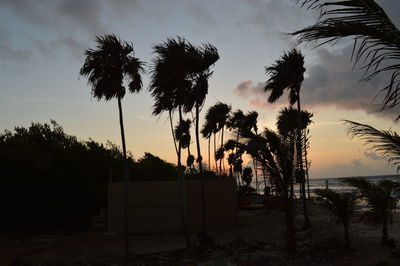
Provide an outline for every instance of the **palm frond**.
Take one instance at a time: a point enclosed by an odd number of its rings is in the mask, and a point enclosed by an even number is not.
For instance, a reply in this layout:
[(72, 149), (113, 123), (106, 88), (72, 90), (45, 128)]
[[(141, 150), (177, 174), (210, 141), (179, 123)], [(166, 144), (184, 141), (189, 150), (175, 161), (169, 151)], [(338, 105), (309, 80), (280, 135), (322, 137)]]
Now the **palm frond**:
[(369, 80), (382, 73), (387, 72), (391, 73), (391, 78), (387, 85), (381, 89), (384, 94), (381, 110), (392, 108), (400, 103), (400, 64), (398, 63), (400, 58), (400, 32), (381, 7), (373, 0), (347, 0), (337, 1), (315, 0), (297, 0), (297, 2), (302, 2), (302, 5), (312, 9), (318, 9), (321, 13), (318, 22), (314, 25), (310, 26), (290, 34), (297, 37), (297, 43), (301, 43), (321, 40), (321, 43), (317, 46), (329, 43), (334, 44), (339, 40), (346, 37), (353, 37), (354, 43), (352, 57), (355, 65), (366, 71), (363, 80)]
[(392, 131), (378, 130), (368, 125), (363, 124), (348, 120), (344, 120), (344, 123), (348, 126), (347, 130), (347, 134), (352, 138), (356, 137), (362, 140), (367, 144), (370, 144), (370, 148), (375, 151), (382, 156), (388, 158), (389, 162), (396, 166), (398, 172), (400, 169), (400, 137), (397, 133)]

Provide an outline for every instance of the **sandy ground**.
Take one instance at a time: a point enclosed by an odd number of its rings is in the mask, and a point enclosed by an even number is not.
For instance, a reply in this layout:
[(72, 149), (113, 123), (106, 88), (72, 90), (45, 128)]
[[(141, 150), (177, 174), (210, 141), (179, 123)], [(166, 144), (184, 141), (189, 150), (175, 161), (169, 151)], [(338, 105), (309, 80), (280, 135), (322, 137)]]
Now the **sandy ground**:
[[(344, 248), (344, 235), (342, 225), (337, 223), (327, 210), (314, 204), (310, 204), (310, 219), (313, 227), (308, 231), (298, 233), (298, 250), (293, 254), (289, 254), (284, 251), (285, 237), (285, 222), (283, 213), (277, 210), (256, 209), (252, 210), (241, 210), (239, 214), (239, 224), (237, 229), (209, 233), (215, 241), (201, 247), (197, 234), (192, 234), (193, 248), (185, 249), (185, 242), (181, 234), (157, 235), (132, 235), (130, 243), (132, 254), (128, 259), (128, 265), (200, 265), (204, 266), (221, 265), (373, 265), (400, 265), (400, 251), (380, 246), (381, 228), (360, 223), (355, 216), (351, 225), (352, 251)], [(26, 235), (22, 236), (8, 235), (0, 235), (0, 265), (122, 265), (123, 259), (123, 238), (117, 235), (102, 233), (81, 233), (73, 235)], [(389, 237), (395, 239), (396, 243), (400, 245), (400, 218), (396, 215), (393, 225), (389, 227)], [(300, 228), (303, 223), (300, 203), (297, 208), (296, 226)]]

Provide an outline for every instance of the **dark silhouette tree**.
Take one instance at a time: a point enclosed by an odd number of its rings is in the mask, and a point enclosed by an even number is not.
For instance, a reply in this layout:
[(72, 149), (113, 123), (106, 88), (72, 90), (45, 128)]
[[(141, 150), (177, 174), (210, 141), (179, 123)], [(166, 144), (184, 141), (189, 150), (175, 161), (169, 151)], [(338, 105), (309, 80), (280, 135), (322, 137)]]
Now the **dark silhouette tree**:
[(295, 250), (297, 245), (295, 234), (296, 232), (294, 220), (295, 215), (293, 201), (293, 194), (291, 191), (291, 185), (293, 184), (294, 176), (294, 161), (293, 145), (287, 141), (284, 137), (266, 128), (263, 133), (257, 135), (250, 131), (246, 131), (242, 132), (240, 141), (236, 143), (238, 149), (246, 152), (257, 159), (261, 166), (268, 171), (271, 184), (279, 197), (283, 200), (287, 232), (286, 245), (286, 249), (291, 252)]
[(242, 179), (246, 186), (250, 187), (251, 185), (253, 175), (253, 171), (251, 167), (245, 167), (243, 170)]
[(329, 189), (317, 189), (313, 191), (316, 195), (323, 199), (324, 204), (338, 219), (343, 225), (344, 229), (344, 233), (346, 245), (347, 248), (351, 248), (351, 243), (349, 233), (349, 227), (350, 219), (355, 209), (355, 204), (358, 197), (357, 193), (351, 192), (341, 192)]
[(177, 155), (180, 190), (181, 210), (181, 218), (187, 244), (190, 247), (190, 241), (189, 232), (187, 226), (187, 219), (186, 200), (185, 183), (181, 160), (182, 142), (176, 143), (172, 120), (173, 113), (178, 110), (178, 125), (182, 124), (183, 118), (183, 109), (186, 102), (186, 96), (191, 89), (192, 83), (187, 77), (191, 74), (190, 67), (191, 63), (187, 55), (188, 44), (185, 39), (178, 37), (175, 39), (168, 38), (167, 41), (153, 47), (153, 52), (155, 56), (153, 59), (153, 65), (151, 71), (152, 74), (149, 89), (155, 101), (153, 108), (153, 115), (159, 115), (164, 112), (168, 112), (170, 120), (172, 135), (174, 140), (175, 148)]
[(191, 112), (194, 107), (195, 109), (195, 131), (197, 154), (197, 160), (200, 172), (203, 171), (201, 151), (200, 150), (199, 125), (200, 112), (205, 102), (205, 99), (208, 92), (208, 80), (213, 73), (210, 69), (219, 59), (219, 55), (216, 47), (210, 44), (205, 44), (200, 47), (196, 47), (188, 43), (187, 52), (187, 56), (190, 63), (190, 73), (188, 76), (192, 83), (191, 89), (187, 95), (187, 98), (184, 107), (184, 112)]
[(317, 23), (313, 25), (292, 33), (291, 34), (298, 37), (297, 42), (300, 43), (316, 41), (321, 41), (319, 45), (330, 44), (335, 44), (341, 39), (347, 37), (353, 37), (354, 43), (352, 57), (355, 65), (365, 70), (365, 75), (363, 79), (367, 81), (380, 74), (386, 73), (391, 73), (391, 77), (388, 81), (386, 86), (380, 90), (385, 93), (382, 104), (382, 110), (390, 109), (399, 104), (400, 80), (400, 66), (398, 62), (400, 58), (400, 31), (390, 19), (382, 8), (373, 0), (332, 1), (322, 0), (298, 0), (309, 8), (320, 10), (321, 14)]
[[(134, 53), (133, 44), (121, 41), (119, 38), (112, 34), (107, 35), (101, 35), (96, 38), (97, 45), (95, 49), (86, 50), (85, 55), (85, 61), (80, 71), (80, 75), (87, 77), (88, 81), (92, 88), (92, 96), (98, 100), (104, 99), (108, 101), (116, 97), (118, 104), (120, 125), (123, 154), (126, 161), (126, 149), (123, 119), (122, 106), (121, 101), (125, 94), (127, 88), (130, 93), (139, 92), (142, 88), (142, 82), (141, 75), (144, 71), (143, 64), (138, 58), (134, 57)], [(127, 189), (129, 180), (127, 161), (124, 165), (124, 178), (125, 182), (124, 201), (124, 219), (126, 240), (125, 243), (125, 254), (129, 253), (128, 225), (127, 202)]]
[(396, 207), (396, 204), (398, 200), (398, 193), (399, 183), (394, 182), (389, 180), (381, 180), (377, 183), (373, 183), (370, 181), (363, 178), (342, 178), (341, 181), (347, 184), (356, 188), (360, 194), (363, 199), (365, 199), (370, 209), (371, 210), (367, 211), (364, 217), (375, 223), (382, 223), (382, 235), (381, 244), (386, 246), (388, 238), (388, 224), (392, 216), (393, 212)]
[[(290, 106), (297, 103), (298, 119), (300, 120), (301, 113), (300, 92), (301, 86), (304, 79), (304, 74), (305, 70), (304, 65), (304, 57), (298, 49), (291, 49), (288, 53), (284, 53), (282, 57), (275, 62), (272, 66), (266, 68), (266, 72), (269, 77), (265, 86), (265, 92), (269, 93), (268, 102), (273, 103), (277, 101), (287, 89)], [(302, 154), (302, 137), (299, 129), (295, 134), (296, 136), (296, 149), (297, 153), (296, 156), (299, 180), (302, 188), (303, 200), (303, 205), (305, 222), (303, 229), (311, 228), (311, 224), (308, 215), (307, 200), (305, 194), (305, 177)]]

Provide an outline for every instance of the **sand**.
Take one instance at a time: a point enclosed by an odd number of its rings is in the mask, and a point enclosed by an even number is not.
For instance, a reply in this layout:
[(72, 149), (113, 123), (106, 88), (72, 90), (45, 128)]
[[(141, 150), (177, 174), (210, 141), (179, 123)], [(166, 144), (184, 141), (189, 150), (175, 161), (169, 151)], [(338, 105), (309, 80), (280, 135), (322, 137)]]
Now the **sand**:
[[(359, 222), (357, 217), (354, 217), (350, 227), (350, 235), (352, 242), (352, 250), (345, 249), (343, 228), (328, 211), (316, 204), (310, 203), (310, 218), (312, 225), (311, 230), (297, 233), (298, 243), (298, 250), (292, 254), (285, 252), (285, 225), (284, 214), (278, 210), (268, 210), (261, 208), (240, 211), (238, 228), (229, 230), (209, 232), (214, 241), (201, 246), (198, 238), (194, 232), (191, 236), (194, 246), (190, 249), (186, 249), (184, 239), (181, 234), (145, 235), (132, 235), (130, 240), (132, 254), (128, 260), (128, 265), (286, 265), (400, 265), (400, 251), (380, 246), (381, 228)], [(86, 232), (72, 235), (2, 235), (0, 239), (0, 265), (122, 265), (123, 257), (123, 237), (115, 234)], [(400, 220), (397, 214), (394, 222), (389, 228), (389, 237), (394, 239), (400, 246)], [(300, 202), (296, 206), (296, 225), (299, 229), (303, 224), (303, 219)]]

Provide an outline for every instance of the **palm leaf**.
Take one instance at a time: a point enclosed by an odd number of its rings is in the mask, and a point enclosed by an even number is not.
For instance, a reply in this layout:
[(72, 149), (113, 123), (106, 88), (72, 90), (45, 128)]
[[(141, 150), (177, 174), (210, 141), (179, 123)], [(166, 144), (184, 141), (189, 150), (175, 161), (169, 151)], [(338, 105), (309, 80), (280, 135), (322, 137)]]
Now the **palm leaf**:
[(363, 124), (348, 120), (344, 120), (344, 123), (348, 125), (347, 132), (352, 138), (357, 137), (362, 140), (367, 144), (371, 144), (371, 149), (375, 151), (384, 157), (388, 158), (389, 162), (396, 166), (398, 172), (400, 169), (400, 136), (396, 132), (383, 130), (381, 131), (376, 129), (371, 126)]
[(302, 5), (312, 9), (319, 9), (321, 13), (318, 22), (314, 25), (310, 26), (290, 34), (294, 36), (298, 36), (297, 43), (301, 43), (321, 40), (320, 46), (327, 43), (334, 44), (339, 40), (345, 37), (353, 37), (354, 41), (352, 58), (355, 65), (366, 71), (363, 80), (369, 80), (379, 74), (386, 72), (391, 73), (391, 78), (387, 85), (382, 88), (380, 92), (384, 92), (384, 96), (381, 109), (385, 110), (393, 107), (400, 103), (400, 77), (400, 65), (398, 60), (400, 59), (400, 31), (393, 23), (382, 8), (373, 0), (351, 0), (335, 1), (313, 0), (297, 0), (297, 2), (302, 2)]

